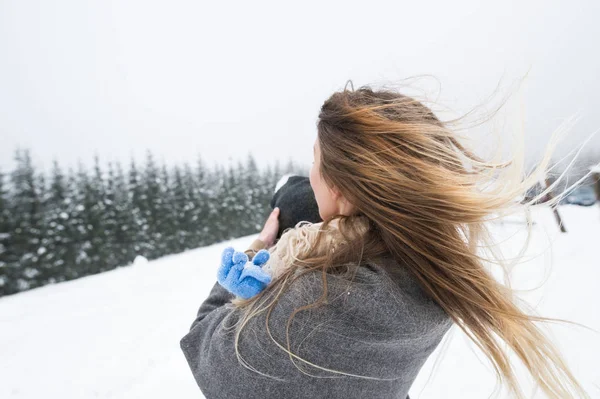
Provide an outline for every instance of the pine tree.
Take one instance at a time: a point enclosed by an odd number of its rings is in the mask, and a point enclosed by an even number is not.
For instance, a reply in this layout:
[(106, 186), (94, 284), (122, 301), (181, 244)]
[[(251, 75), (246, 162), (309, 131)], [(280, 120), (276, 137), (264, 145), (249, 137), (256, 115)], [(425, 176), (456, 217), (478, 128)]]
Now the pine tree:
[(0, 171), (0, 296), (10, 293), (9, 289), (10, 285), (10, 281), (12, 277), (10, 273), (11, 268), (9, 266), (13, 257), (11, 252), (12, 244), (12, 233), (13, 229), (12, 224), (12, 219), (10, 211), (9, 197), (5, 182), (5, 174)]
[(98, 156), (96, 157), (93, 176), (89, 176), (87, 171), (80, 163), (78, 168), (77, 177), (77, 188), (75, 213), (79, 238), (78, 253), (76, 261), (79, 274), (83, 276), (98, 273), (105, 269), (104, 265), (106, 254), (103, 250), (104, 243), (106, 239), (106, 232), (104, 224), (105, 202), (105, 196), (104, 179), (99, 164)]
[(116, 163), (114, 187), (115, 215), (115, 220), (113, 244), (117, 258), (118, 265), (124, 266), (130, 263), (134, 260), (136, 253), (136, 243), (137, 235), (136, 218), (134, 214), (132, 202), (130, 200), (130, 194), (128, 185), (122, 167), (120, 163)]
[(161, 218), (164, 216), (161, 213), (162, 209), (161, 186), (161, 182), (159, 178), (159, 170), (150, 151), (147, 151), (146, 163), (143, 180), (143, 187), (145, 200), (144, 207), (144, 217), (148, 225), (147, 238), (147, 252), (146, 256), (151, 259), (161, 256), (161, 254), (158, 248), (159, 243), (162, 239), (162, 235), (160, 229), (162, 222)]
[(16, 167), (11, 176), (11, 182), (14, 189), (14, 195), (10, 210), (14, 218), (13, 231), (11, 247), (14, 251), (8, 265), (9, 284), (8, 291), (13, 292), (21, 291), (38, 286), (39, 264), (38, 250), (40, 250), (42, 227), (42, 213), (36, 177), (29, 150), (17, 150), (15, 155)]
[(189, 218), (185, 227), (186, 233), (185, 250), (196, 248), (199, 246), (199, 231), (201, 228), (200, 222), (201, 218), (201, 205), (198, 193), (198, 183), (192, 170), (188, 164), (184, 162), (183, 173), (183, 178), (187, 203), (186, 207), (188, 216)]
[(227, 170), (222, 166), (218, 167), (219, 181), (217, 188), (217, 193), (215, 206), (216, 208), (216, 216), (213, 226), (217, 232), (218, 242), (232, 238), (232, 229), (235, 223), (235, 218), (234, 199), (231, 195), (231, 192), (236, 189), (232, 169)]
[(75, 191), (73, 195), (73, 200), (75, 205), (73, 209), (73, 218), (71, 219), (73, 231), (76, 253), (74, 268), (73, 278), (80, 277), (92, 274), (93, 269), (91, 265), (91, 261), (88, 254), (92, 246), (91, 240), (92, 236), (91, 230), (94, 227), (88, 223), (89, 217), (88, 213), (92, 200), (90, 197), (90, 185), (88, 173), (80, 162), (74, 175)]
[(227, 234), (225, 237), (226, 241), (241, 236), (240, 225), (243, 214), (242, 195), (239, 182), (239, 168), (234, 168), (230, 163), (222, 189), (223, 198), (221, 202), (221, 209), (220, 213), (224, 225), (227, 229)]
[(132, 230), (130, 232), (134, 246), (134, 251), (136, 255), (141, 255), (146, 257), (150, 256), (148, 232), (149, 227), (146, 217), (146, 195), (140, 175), (134, 160), (132, 158), (129, 171), (129, 186), (128, 190), (130, 211), (132, 212), (133, 222)]
[(220, 205), (219, 200), (223, 177), (222, 174), (217, 166), (213, 166), (212, 170), (209, 170), (204, 179), (204, 191), (206, 198), (206, 215), (205, 219), (201, 221), (204, 237), (204, 245), (209, 245), (220, 241), (224, 238), (225, 234), (220, 221), (221, 217), (220, 213)]
[(45, 283), (53, 283), (65, 280), (65, 261), (73, 261), (73, 256), (74, 246), (70, 239), (68, 226), (65, 222), (69, 219), (69, 203), (67, 199), (68, 194), (65, 177), (56, 160), (54, 160), (52, 168), (49, 187), (43, 201), (44, 205), (44, 235), (43, 244), (45, 249), (42, 257), (42, 261)]
[(160, 255), (165, 255), (177, 252), (177, 212), (174, 203), (174, 197), (172, 189), (172, 182), (167, 167), (163, 163), (160, 173), (160, 202), (157, 206), (157, 210), (160, 215), (159, 221), (157, 227), (157, 231), (159, 234), (155, 236), (156, 246), (157, 250)]
[(190, 209), (188, 205), (187, 197), (187, 193), (185, 189), (183, 177), (180, 168), (176, 166), (174, 169), (173, 192), (173, 203), (175, 211), (175, 216), (174, 220), (176, 228), (176, 232), (173, 250), (177, 252), (183, 251), (186, 247), (187, 241)]
[(105, 188), (104, 211), (103, 223), (105, 231), (105, 240), (103, 244), (103, 250), (105, 254), (104, 265), (105, 270), (110, 270), (120, 265), (120, 244), (119, 240), (121, 233), (119, 227), (119, 212), (117, 200), (116, 178), (114, 169), (111, 162), (109, 163)]
[[(65, 280), (71, 280), (83, 276), (82, 272), (79, 267), (79, 262), (81, 258), (81, 253), (80, 251), (84, 241), (84, 236), (85, 230), (81, 216), (82, 212), (84, 211), (83, 202), (79, 185), (78, 174), (70, 167), (66, 176), (66, 191), (64, 205), (64, 214), (61, 214), (62, 223), (65, 229), (64, 233), (66, 242), (65, 244), (64, 263), (61, 263)], [(57, 260), (58, 264), (61, 261)]]
[(263, 182), (255, 160), (252, 154), (249, 152), (244, 172), (245, 176), (245, 188), (247, 195), (245, 203), (244, 210), (247, 220), (247, 230), (244, 235), (249, 234), (258, 233), (262, 227), (268, 207), (268, 202), (263, 201), (262, 188)]
[(197, 223), (195, 231), (196, 241), (196, 245), (200, 247), (210, 244), (211, 239), (211, 230), (210, 226), (211, 208), (210, 204), (212, 191), (210, 185), (211, 176), (204, 163), (200, 155), (198, 156), (195, 179), (196, 185), (195, 195), (197, 206)]

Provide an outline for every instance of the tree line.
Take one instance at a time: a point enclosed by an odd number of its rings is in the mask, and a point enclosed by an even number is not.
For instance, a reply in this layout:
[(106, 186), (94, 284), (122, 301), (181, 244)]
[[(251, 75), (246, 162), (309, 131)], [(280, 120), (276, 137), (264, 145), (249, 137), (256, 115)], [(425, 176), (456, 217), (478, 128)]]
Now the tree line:
[(126, 169), (119, 163), (102, 164), (97, 156), (91, 170), (82, 166), (66, 171), (55, 161), (49, 174), (36, 171), (29, 150), (16, 150), (14, 170), (7, 173), (0, 172), (0, 296), (11, 294), (49, 284), (78, 278), (130, 264), (138, 254), (151, 259), (259, 232), (271, 210), (269, 205), (276, 182), (285, 173), (307, 175), (307, 170), (290, 162), (282, 168), (278, 161), (262, 170), (257, 167), (254, 157), (250, 153), (245, 162), (238, 161), (236, 165), (207, 167), (200, 157), (193, 167), (186, 163), (170, 167), (158, 163), (151, 152), (147, 152), (145, 162), (140, 166), (132, 159)]

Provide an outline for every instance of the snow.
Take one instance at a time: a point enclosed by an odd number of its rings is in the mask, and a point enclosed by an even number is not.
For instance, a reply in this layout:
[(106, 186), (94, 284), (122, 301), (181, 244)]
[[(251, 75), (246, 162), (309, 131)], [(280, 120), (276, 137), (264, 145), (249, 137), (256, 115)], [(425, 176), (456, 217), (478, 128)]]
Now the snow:
[(133, 264), (133, 266), (144, 266), (148, 264), (149, 263), (148, 259), (143, 256), (139, 255), (135, 257)]
[[(243, 250), (258, 236), (252, 235), (148, 262), (144, 267), (123, 267), (97, 275), (43, 287), (0, 299), (0, 398), (156, 398), (175, 397), (180, 399), (202, 397), (179, 347), (179, 340), (187, 331), (199, 306), (216, 280), (216, 273), (221, 252), (227, 245)], [(600, 228), (600, 207), (580, 207), (566, 205), (559, 208), (568, 233), (560, 234), (549, 209), (539, 209), (534, 214), (535, 226), (527, 261), (514, 267), (513, 288), (536, 290), (519, 294), (543, 316), (564, 318), (600, 331), (600, 293), (597, 289), (600, 274), (597, 238)], [(491, 365), (458, 327), (454, 327), (423, 367), (410, 392), (411, 398), (486, 398), (493, 392), (495, 380)], [(553, 323), (549, 325), (551, 335), (574, 372), (593, 397), (600, 397), (600, 384), (597, 363), (600, 352), (600, 334), (577, 326)], [(513, 220), (504, 224), (494, 223), (494, 232), (507, 240), (503, 245), (505, 256), (515, 255), (523, 241), (522, 225)]]
[(274, 189), (274, 193), (275, 193), (284, 185), (285, 185), (290, 176), (294, 176), (294, 174), (284, 174), (276, 184), (275, 188)]

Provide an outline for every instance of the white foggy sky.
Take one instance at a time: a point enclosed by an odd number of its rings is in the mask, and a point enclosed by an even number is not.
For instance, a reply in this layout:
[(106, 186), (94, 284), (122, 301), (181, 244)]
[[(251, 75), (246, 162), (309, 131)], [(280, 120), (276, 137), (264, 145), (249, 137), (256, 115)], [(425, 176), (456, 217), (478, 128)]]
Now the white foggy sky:
[[(289, 158), (310, 165), (318, 112), (323, 101), (352, 78), (355, 87), (366, 84), (389, 84), (412, 75), (431, 74), (441, 81), (440, 103), (464, 112), (490, 96), (501, 79), (504, 88), (531, 68), (525, 86), (526, 150), (534, 155), (562, 120), (580, 111), (581, 118), (560, 150), (570, 149), (600, 127), (600, 86), (598, 49), (600, 6), (599, 1), (524, 1), (484, 2), (476, 0), (400, 2), (305, 1), (301, 2), (237, 2), (161, 1), (0, 0), (0, 169), (10, 168), (16, 146), (31, 148), (35, 163), (49, 169), (53, 157), (63, 166), (74, 166), (79, 158), (88, 166), (96, 152), (103, 162), (119, 160), (127, 164), (131, 155), (142, 161), (147, 149), (169, 164), (185, 161), (194, 162), (199, 153), (207, 163), (244, 159), (248, 151), (254, 152), (260, 165), (279, 159), (284, 162)], [(600, 149), (600, 133), (592, 143)], [(420, 83), (436, 86), (434, 80)]]

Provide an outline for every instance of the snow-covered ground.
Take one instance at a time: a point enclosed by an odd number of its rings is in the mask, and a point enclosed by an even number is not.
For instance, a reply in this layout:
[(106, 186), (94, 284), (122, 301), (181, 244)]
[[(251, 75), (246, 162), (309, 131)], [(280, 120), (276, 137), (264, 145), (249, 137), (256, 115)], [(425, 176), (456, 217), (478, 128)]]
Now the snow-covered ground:
[[(186, 332), (199, 306), (216, 280), (216, 271), (222, 249), (230, 245), (242, 251), (257, 237), (253, 235), (145, 263), (141, 262), (98, 275), (37, 289), (0, 299), (0, 398), (124, 398), (197, 398), (201, 396), (179, 347), (179, 340)], [(513, 288), (532, 289), (545, 284), (535, 291), (521, 294), (541, 315), (571, 320), (600, 331), (600, 290), (600, 210), (598, 206), (584, 208), (566, 205), (560, 208), (568, 234), (560, 234), (549, 209), (539, 209), (527, 261), (514, 268)], [(454, 327), (424, 366), (410, 392), (411, 398), (487, 398), (492, 392), (495, 381), (491, 365), (458, 328)], [(567, 324), (550, 324), (550, 332), (575, 373), (594, 398), (600, 398), (600, 333)], [(512, 234), (524, 226), (513, 221), (494, 227), (499, 236), (511, 238), (502, 245), (506, 255), (512, 255), (523, 241), (523, 233)]]

